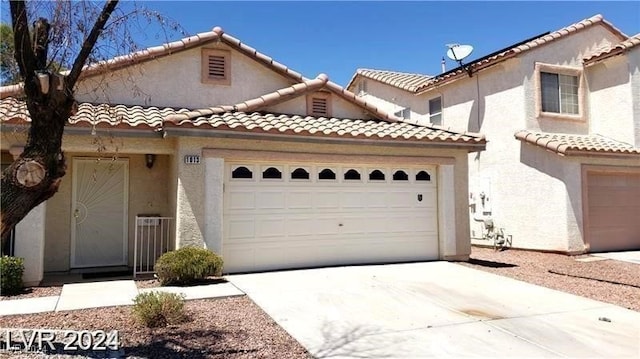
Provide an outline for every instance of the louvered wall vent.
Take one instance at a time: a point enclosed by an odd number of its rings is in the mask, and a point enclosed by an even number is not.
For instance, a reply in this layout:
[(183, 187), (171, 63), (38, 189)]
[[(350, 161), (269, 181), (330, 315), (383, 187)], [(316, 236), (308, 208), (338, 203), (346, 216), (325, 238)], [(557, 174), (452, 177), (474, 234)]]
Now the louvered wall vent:
[(313, 98), (312, 99), (312, 115), (317, 116), (329, 116), (327, 99), (325, 98), (319, 98), (315, 97)]
[(226, 77), (225, 67), (226, 63), (224, 56), (210, 55), (208, 57), (208, 77), (211, 79), (220, 80), (224, 80)]

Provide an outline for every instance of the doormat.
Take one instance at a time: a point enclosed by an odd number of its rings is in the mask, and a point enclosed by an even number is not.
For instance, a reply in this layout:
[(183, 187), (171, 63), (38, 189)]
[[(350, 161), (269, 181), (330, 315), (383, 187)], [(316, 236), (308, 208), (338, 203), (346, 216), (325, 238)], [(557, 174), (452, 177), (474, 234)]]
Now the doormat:
[(130, 270), (121, 270), (119, 271), (98, 272), (92, 273), (83, 273), (82, 276), (83, 279), (91, 279), (106, 278), (113, 277), (132, 276), (134, 271)]

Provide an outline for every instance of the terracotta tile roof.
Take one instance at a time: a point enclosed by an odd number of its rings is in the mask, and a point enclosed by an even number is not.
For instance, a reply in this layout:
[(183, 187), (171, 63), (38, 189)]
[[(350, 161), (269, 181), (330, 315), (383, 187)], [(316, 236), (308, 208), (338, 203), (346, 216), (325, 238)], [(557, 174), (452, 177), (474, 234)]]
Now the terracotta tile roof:
[(253, 99), (247, 100), (237, 104), (229, 105), (223, 105), (183, 112), (169, 116), (168, 120), (177, 121), (215, 114), (230, 112), (251, 112), (263, 109), (266, 107), (275, 105), (310, 92), (316, 91), (324, 87), (328, 81), (328, 76), (325, 74), (319, 74), (316, 79), (304, 81), (282, 89), (280, 89)]
[(328, 80), (327, 74), (320, 74), (316, 79), (304, 81), (259, 97), (230, 105), (222, 105), (189, 111), (178, 114), (170, 119), (175, 120), (181, 120), (222, 113), (227, 112), (250, 112), (262, 110), (267, 107), (275, 105), (289, 100), (295, 97), (303, 95), (307, 93), (319, 90), (326, 90), (331, 92), (342, 98), (346, 101), (370, 113), (375, 117), (381, 119), (391, 122), (405, 122), (405, 120), (378, 108), (373, 104), (355, 95), (355, 94)]
[(227, 130), (245, 132), (324, 137), (339, 137), (388, 140), (417, 141), (423, 141), (433, 143), (443, 143), (477, 145), (482, 145), (486, 144), (485, 137), (459, 133), (399, 122), (393, 123), (377, 120), (361, 120), (330, 118), (295, 115), (277, 114), (257, 112), (250, 113), (238, 112), (228, 112), (186, 120), (167, 120), (164, 125), (168, 128), (173, 127)]
[[(576, 23), (518, 45), (468, 64), (466, 65), (473, 71), (477, 71), (481, 69), (489, 67), (543, 45), (547, 44), (598, 24), (604, 26), (617, 36), (622, 40), (627, 39), (626, 35), (610, 23), (604, 19), (602, 15), (599, 14)], [(466, 70), (462, 68), (458, 68), (443, 74), (435, 76), (430, 82), (421, 86), (414, 92), (418, 93), (428, 90), (434, 86), (449, 82), (462, 77), (468, 76)]]
[[(69, 119), (69, 125), (79, 127), (93, 127), (145, 128), (160, 131), (164, 128), (178, 127), (185, 128), (212, 129), (245, 132), (283, 134), (289, 134), (303, 136), (313, 136), (393, 140), (406, 140), (456, 144), (482, 147), (486, 142), (484, 136), (471, 133), (459, 133), (445, 129), (381, 120), (363, 120), (328, 118), (319, 118), (308, 116), (276, 114), (260, 112), (247, 113), (243, 112), (219, 112), (206, 115), (191, 116), (199, 112), (182, 109), (133, 106), (83, 103), (79, 105), (77, 113)], [(0, 100), (0, 122), (4, 124), (23, 124), (30, 121), (24, 101), (10, 97)]]
[[(82, 74), (83, 77), (91, 76), (147, 61), (206, 44), (211, 42), (220, 41), (224, 43), (278, 73), (288, 78), (295, 84), (288, 88), (277, 90), (278, 94), (268, 94), (256, 99), (249, 100), (242, 104), (237, 104), (239, 111), (251, 111), (255, 110), (254, 106), (276, 95), (285, 101), (286, 93), (292, 91), (297, 93), (301, 88), (318, 85), (314, 81), (327, 75), (322, 75), (313, 80), (309, 80), (299, 73), (276, 61), (270, 57), (243, 43), (239, 39), (227, 34), (219, 27), (215, 27), (211, 32), (201, 33), (181, 40), (150, 48), (127, 55), (118, 57), (93, 65), (85, 67)], [(329, 81), (327, 77), (324, 81), (323, 88), (332, 92), (347, 101), (371, 113), (374, 117), (392, 121), (404, 121), (400, 118), (377, 108), (377, 106), (364, 100), (333, 82)], [(0, 87), (0, 99), (8, 97), (19, 97), (23, 95), (23, 84)], [(223, 106), (217, 106), (216, 108), (204, 109), (205, 113), (212, 113), (222, 110), (228, 110)], [(192, 115), (200, 115), (196, 113)]]
[[(161, 128), (164, 119), (168, 116), (188, 111), (184, 109), (177, 110), (168, 108), (116, 105), (81, 103), (78, 107), (76, 114), (69, 119), (69, 124), (77, 126), (120, 127), (132, 127)], [(24, 101), (11, 97), (0, 100), (0, 122), (9, 124), (16, 123), (23, 123), (31, 121)]]
[[(543, 35), (489, 55), (465, 65), (472, 71), (477, 71), (489, 67), (538, 47), (575, 33), (595, 25), (601, 25), (608, 29), (622, 41), (627, 39), (626, 35), (602, 17), (602, 15), (597, 15), (550, 33)], [(347, 88), (351, 88), (358, 76), (364, 77), (379, 81), (413, 93), (420, 93), (429, 90), (437, 85), (441, 85), (468, 76), (467, 71), (463, 68), (459, 67), (450, 71), (431, 77), (426, 75), (414, 74), (405, 74), (391, 71), (369, 70), (357, 70), (347, 86)]]
[[(149, 48), (129, 54), (112, 58), (112, 59), (89, 65), (84, 68), (81, 76), (82, 78), (94, 76), (109, 71), (113, 71), (118, 69), (152, 60), (214, 42), (222, 42), (278, 73), (293, 80), (295, 82), (300, 82), (306, 80), (301, 74), (276, 61), (272, 58), (243, 43), (238, 39), (225, 33), (220, 27), (215, 27), (212, 31), (197, 34), (180, 40)], [(17, 97), (22, 95), (23, 91), (22, 84), (0, 87), (0, 99), (7, 97)]]
[(358, 69), (346, 88), (348, 89), (353, 86), (356, 76), (359, 75), (366, 78), (374, 80), (411, 92), (415, 92), (417, 88), (429, 82), (432, 77), (427, 75), (384, 70), (366, 69)]
[(586, 64), (594, 64), (598, 62), (607, 58), (615, 56), (623, 53), (639, 45), (640, 45), (640, 33), (639, 33), (617, 44), (587, 58), (585, 58), (583, 62)]
[(556, 133), (548, 133), (523, 130), (515, 133), (515, 139), (541, 147), (561, 155), (640, 155), (640, 148), (636, 148), (629, 144), (621, 142), (599, 135), (583, 135)]

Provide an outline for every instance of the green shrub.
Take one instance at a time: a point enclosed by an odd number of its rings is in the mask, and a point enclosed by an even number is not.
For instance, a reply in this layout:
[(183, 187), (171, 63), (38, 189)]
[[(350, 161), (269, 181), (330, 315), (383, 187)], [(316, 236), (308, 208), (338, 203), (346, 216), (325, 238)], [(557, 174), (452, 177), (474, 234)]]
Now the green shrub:
[(176, 284), (189, 284), (206, 277), (210, 275), (220, 276), (222, 272), (223, 262), (222, 258), (211, 251), (204, 248), (190, 247), (184, 247), (177, 250), (165, 253), (160, 257), (156, 263), (155, 270), (161, 285)]
[(163, 292), (152, 291), (138, 294), (134, 299), (133, 313), (141, 323), (148, 327), (157, 327), (170, 325), (179, 323), (185, 319), (184, 306), (184, 294), (180, 294)]
[(0, 295), (11, 295), (19, 293), (22, 290), (23, 286), (22, 278), (24, 270), (24, 262), (23, 258), (5, 256), (7, 255), (0, 257)]

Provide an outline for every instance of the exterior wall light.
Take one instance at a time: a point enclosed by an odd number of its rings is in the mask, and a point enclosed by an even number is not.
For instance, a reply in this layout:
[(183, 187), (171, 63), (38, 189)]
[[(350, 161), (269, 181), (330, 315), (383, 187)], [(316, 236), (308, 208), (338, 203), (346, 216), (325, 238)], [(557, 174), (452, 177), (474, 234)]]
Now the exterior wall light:
[(155, 162), (156, 156), (155, 154), (145, 154), (146, 166), (147, 168), (151, 169), (153, 166)]

